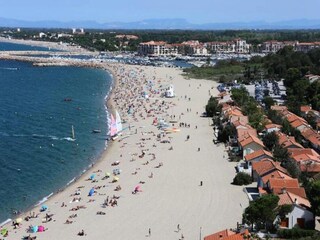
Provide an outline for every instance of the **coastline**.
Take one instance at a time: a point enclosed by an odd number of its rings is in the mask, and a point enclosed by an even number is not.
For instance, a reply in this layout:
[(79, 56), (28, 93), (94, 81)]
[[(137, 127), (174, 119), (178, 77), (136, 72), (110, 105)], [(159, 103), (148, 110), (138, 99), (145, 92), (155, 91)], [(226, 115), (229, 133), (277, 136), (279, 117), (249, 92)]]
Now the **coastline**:
[[(187, 239), (199, 238), (199, 232), (205, 236), (215, 231), (236, 226), (237, 221), (241, 220), (242, 211), (248, 203), (247, 198), (240, 187), (230, 185), (234, 174), (234, 163), (226, 162), (224, 145), (213, 145), (212, 140), (212, 129), (209, 119), (199, 117), (210, 95), (217, 94), (216, 83), (204, 80), (184, 79), (179, 69), (162, 68), (106, 63), (80, 62), (64, 60), (62, 64), (73, 64), (86, 67), (101, 67), (111, 72), (114, 80), (114, 85), (106, 103), (109, 109), (115, 107), (124, 113), (130, 104), (134, 104), (135, 108), (134, 116), (129, 117), (128, 122), (132, 127), (132, 131), (127, 131), (124, 136), (111, 143), (94, 165), (68, 186), (50, 198), (45, 204), (50, 207), (47, 212), (41, 213), (39, 218), (32, 219), (27, 222), (23, 221), (21, 228), (14, 229), (8, 224), (4, 225), (9, 231), (8, 239), (18, 239), (29, 234), (24, 231), (30, 225), (44, 225), (48, 230), (43, 233), (30, 234), (45, 239), (78, 239), (77, 233), (84, 228), (87, 239), (101, 239), (105, 236), (118, 240), (127, 238), (140, 239), (145, 238), (149, 227), (153, 229), (151, 239), (177, 239), (182, 232)], [(171, 125), (175, 127), (176, 122), (192, 124), (189, 128), (180, 128), (180, 132), (167, 134), (162, 133), (151, 123), (155, 116), (170, 121), (170, 115), (174, 120)], [(105, 172), (112, 169), (111, 162), (119, 160), (122, 171), (119, 182), (113, 183), (108, 180), (103, 180)], [(159, 92), (166, 84), (174, 84), (177, 97), (170, 99), (161, 98)], [(111, 207), (103, 207), (106, 196), (119, 195), (119, 206)], [(141, 98), (140, 93), (145, 89), (152, 88), (156, 92), (151, 92), (148, 100)], [(81, 188), (81, 202), (74, 202), (74, 192)], [(45, 213), (53, 214), (53, 221), (42, 223)], [(137, 194), (131, 194), (137, 183), (143, 189)], [(93, 187), (97, 193), (91, 197), (85, 194)], [(97, 182), (87, 181), (92, 173), (96, 174)], [(161, 143), (157, 138), (158, 133), (165, 134), (160, 138), (171, 143)], [(79, 204), (86, 208), (75, 212), (71, 210)], [(175, 231), (177, 224), (181, 224), (182, 230), (179, 234)], [(13, 56), (16, 60), (33, 59), (26, 57)], [(122, 190), (114, 191), (117, 184), (121, 185)], [(59, 60), (50, 59), (51, 63), (60, 64)], [(71, 213), (76, 213), (79, 217), (69, 218)], [(106, 213), (106, 217), (97, 215), (101, 211)], [(141, 151), (148, 153), (140, 158)], [(74, 223), (68, 224), (64, 222), (68, 219)], [(190, 141), (185, 140), (187, 135), (191, 136)], [(39, 208), (35, 207), (33, 211), (39, 213)], [(204, 186), (199, 186), (200, 181), (204, 182)], [(117, 70), (124, 69), (122, 74)], [(68, 207), (61, 207), (64, 203)]]
[[(28, 212), (33, 212), (43, 204), (52, 199), (58, 194), (62, 192), (73, 185), (78, 181), (82, 179), (85, 174), (93, 168), (93, 166), (97, 164), (104, 159), (107, 155), (108, 149), (112, 147), (112, 142), (106, 140), (105, 146), (101, 153), (94, 158), (94, 161), (81, 171), (81, 173), (75, 176), (68, 182), (60, 188), (44, 197), (36, 202), (20, 213), (16, 215), (14, 219), (9, 218), (0, 223), (0, 228), (9, 224), (16, 218), (23, 218), (30, 214)], [(107, 72), (111, 76), (112, 80), (111, 86), (105, 97), (104, 96), (105, 102), (105, 107), (108, 112), (110, 108), (111, 110), (113, 105), (112, 98), (113, 89), (117, 86), (117, 77), (115, 73), (111, 67), (92, 65), (90, 63), (80, 64), (76, 62), (71, 62), (66, 64), (66, 66), (85, 67), (94, 68), (98, 68)], [(33, 62), (31, 57), (27, 62)], [(20, 59), (17, 61), (26, 61)], [(0, 53), (1, 56), (1, 50)]]

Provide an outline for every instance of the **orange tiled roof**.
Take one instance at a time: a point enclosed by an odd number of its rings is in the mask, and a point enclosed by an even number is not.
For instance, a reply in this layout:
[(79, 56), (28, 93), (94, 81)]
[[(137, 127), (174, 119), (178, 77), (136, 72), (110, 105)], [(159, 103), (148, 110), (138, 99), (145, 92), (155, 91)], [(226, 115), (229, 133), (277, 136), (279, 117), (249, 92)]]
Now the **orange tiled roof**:
[(269, 124), (265, 125), (265, 129), (277, 128), (281, 129), (281, 125), (270, 123), (272, 124)]
[(263, 143), (259, 138), (255, 136), (249, 135), (249, 137), (245, 138), (241, 141), (240, 140), (240, 144), (243, 148), (244, 147), (251, 143), (255, 143), (263, 147), (264, 147), (264, 144)]
[(308, 127), (308, 124), (304, 121), (300, 121), (302, 120), (299, 119), (295, 120), (289, 124), (294, 128), (298, 128), (299, 126), (306, 125), (304, 126)]
[(271, 178), (269, 181), (269, 183), (270, 189), (277, 188), (297, 188), (301, 187), (299, 185), (298, 179), (283, 179)]
[(204, 240), (219, 240), (224, 239), (229, 236), (233, 235), (237, 234), (236, 233), (227, 229), (226, 229), (224, 230), (223, 230), (219, 232), (213, 234), (205, 237)]
[(275, 106), (271, 106), (271, 109), (276, 111), (280, 111), (287, 110), (287, 107), (285, 106), (273, 105)]
[(226, 229), (226, 230), (221, 231), (219, 232), (205, 237), (204, 240), (241, 240), (248, 239), (248, 236), (250, 236), (250, 234), (248, 230), (246, 229), (244, 232), (240, 233), (236, 233)]
[(313, 135), (317, 135), (317, 134), (314, 130), (310, 128), (307, 128), (305, 129), (301, 132), (302, 136), (306, 139), (308, 139), (308, 137)]
[(261, 150), (256, 151), (245, 156), (245, 160), (248, 161), (250, 161), (258, 157), (265, 155), (269, 156), (271, 158), (274, 156), (269, 152), (263, 149), (259, 149)]
[(274, 178), (270, 178), (268, 182), (269, 184), (269, 188), (273, 194), (281, 194), (283, 191), (283, 189), (286, 189), (286, 191), (291, 192), (299, 196), (306, 198), (306, 196), (305, 189), (299, 186), (299, 183), (297, 179), (288, 179)]
[(305, 198), (295, 194), (291, 192), (286, 192), (278, 195), (280, 199), (279, 200), (278, 205), (283, 205), (287, 204), (291, 205), (295, 203), (301, 205), (305, 206), (310, 208), (311, 206), (311, 205), (308, 199)]
[(226, 114), (224, 114), (228, 117), (233, 116), (244, 116), (241, 110), (237, 107), (232, 107), (231, 109), (227, 110)]
[(266, 184), (267, 184), (267, 183), (271, 178), (286, 179), (293, 179), (290, 176), (285, 173), (282, 173), (284, 172), (277, 170), (275, 170), (271, 172), (270, 173), (265, 175), (261, 178), (263, 183)]
[(303, 163), (299, 164), (300, 169), (302, 172), (315, 173), (320, 173), (320, 163), (314, 162), (310, 163), (312, 164)]
[(292, 113), (288, 116), (287, 115), (287, 120), (291, 123), (297, 120), (301, 120), (302, 122), (307, 123), (306, 120)]
[(313, 108), (309, 107), (311, 106), (305, 105), (300, 107), (300, 111), (306, 113)]
[(291, 136), (286, 135), (280, 132), (277, 133), (279, 137), (279, 144), (285, 148), (287, 148), (291, 146), (294, 146), (299, 148), (303, 148), (303, 146), (295, 141), (295, 138)]
[(248, 116), (231, 116), (230, 121), (230, 122), (234, 123), (234, 122), (238, 121), (243, 125), (247, 125), (249, 122)]
[(237, 128), (237, 133), (238, 141), (240, 142), (247, 138), (250, 138), (248, 137), (253, 136), (257, 137), (257, 133), (256, 129), (254, 129), (250, 127), (250, 128), (245, 129), (243, 128)]
[(275, 162), (271, 159), (265, 158), (258, 162), (253, 162), (252, 165), (252, 169), (256, 171), (260, 177), (267, 173), (271, 171), (272, 170), (278, 170), (284, 173), (287, 173), (287, 170), (282, 167), (281, 167), (279, 162)]
[(308, 137), (307, 141), (308, 140), (313, 144), (317, 146), (320, 146), (320, 137), (317, 133), (317, 135), (313, 135), (309, 137)]
[(249, 125), (245, 122), (247, 121), (240, 121), (242, 120), (238, 121), (240, 120), (232, 121), (231, 119), (231, 123), (235, 126), (233, 127), (239, 128), (239, 127), (243, 129), (254, 129)]
[(294, 148), (296, 149), (288, 149), (288, 151), (290, 155), (291, 158), (298, 162), (304, 161), (308, 161), (310, 160), (318, 162), (320, 162), (320, 156), (317, 152), (310, 148), (304, 148), (300, 149)]

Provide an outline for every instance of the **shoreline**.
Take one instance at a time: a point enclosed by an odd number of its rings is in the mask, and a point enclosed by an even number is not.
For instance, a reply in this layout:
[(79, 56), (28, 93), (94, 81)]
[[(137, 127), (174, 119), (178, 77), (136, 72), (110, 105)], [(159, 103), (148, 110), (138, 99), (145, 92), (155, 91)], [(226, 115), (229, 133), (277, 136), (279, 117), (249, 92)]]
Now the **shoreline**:
[[(100, 154), (95, 157), (92, 163), (82, 170), (81, 173), (75, 176), (69, 181), (61, 187), (44, 197), (30, 206), (25, 209), (27, 210), (22, 211), (18, 214), (11, 218), (9, 218), (0, 223), (0, 227), (6, 226), (14, 221), (14, 219), (26, 217), (30, 212), (36, 210), (41, 205), (45, 203), (74, 184), (79, 180), (80, 181), (87, 172), (91, 170), (94, 166), (104, 159), (107, 155), (108, 151), (112, 146), (112, 141), (105, 139), (105, 145)], [(109, 115), (114, 103), (112, 101), (113, 91), (117, 85), (117, 78), (115, 73), (112, 69), (105, 66), (94, 66), (93, 68), (97, 68), (102, 70), (106, 72), (111, 76), (112, 82), (110, 88), (106, 94), (104, 98), (105, 102), (104, 106), (107, 113), (107, 121), (109, 116)], [(73, 62), (69, 62), (66, 66), (81, 67), (87, 67), (92, 68), (86, 65), (89, 63), (85, 63), (83, 66)], [(20, 60), (17, 61), (28, 62), (32, 62), (32, 58), (28, 61)], [(1, 56), (1, 50), (0, 53)], [(53, 65), (56, 66), (58, 65)]]
[[(29, 234), (24, 231), (30, 225), (44, 225), (48, 230), (42, 233), (29, 233), (42, 239), (78, 239), (77, 233), (84, 229), (87, 239), (102, 239), (106, 236), (113, 239), (141, 239), (147, 237), (151, 239), (178, 239), (182, 233), (188, 239), (195, 239), (199, 237), (199, 231), (204, 236), (223, 229), (235, 227), (237, 221), (241, 221), (243, 209), (248, 205), (247, 196), (243, 193), (242, 188), (231, 184), (234, 174), (234, 163), (226, 161), (224, 145), (213, 145), (212, 140), (213, 131), (209, 119), (200, 117), (210, 96), (217, 94), (216, 83), (211, 81), (190, 79), (186, 80), (179, 69), (158, 67), (136, 66), (111, 63), (74, 62), (77, 66), (94, 67), (103, 67), (108, 69), (116, 80), (106, 104), (111, 111), (114, 106), (125, 115), (130, 105), (134, 107), (133, 115), (127, 117), (132, 129), (126, 130), (126, 135), (111, 143), (98, 161), (78, 179), (50, 198), (45, 204), (50, 208), (38, 218), (32, 218), (27, 222), (23, 221), (21, 228), (14, 229), (8, 224), (4, 226), (10, 231), (7, 239), (19, 239)], [(104, 180), (105, 172), (112, 171), (112, 161), (119, 161), (121, 170), (120, 179), (115, 183), (109, 179)], [(169, 133), (160, 130), (152, 123), (155, 118), (163, 119), (176, 129), (180, 125), (179, 131)], [(176, 98), (163, 98), (160, 94), (168, 84), (175, 85)], [(105, 200), (107, 196), (113, 199), (112, 195), (118, 196), (119, 206), (105, 206)], [(46, 213), (53, 214), (53, 221), (42, 223)], [(81, 201), (75, 201), (75, 191), (85, 192), (80, 195)], [(92, 173), (96, 174), (96, 181), (87, 180)], [(92, 196), (85, 195), (92, 188), (96, 193)], [(138, 186), (142, 189), (135, 194), (131, 191)], [(144, 91), (148, 91), (149, 99), (141, 96)], [(85, 209), (72, 211), (79, 204)], [(182, 231), (176, 231), (177, 223), (181, 226)], [(60, 64), (61, 60), (49, 59), (53, 62)], [(181, 123), (191, 125), (191, 127), (181, 127)], [(148, 228), (152, 229), (152, 236), (147, 234)], [(15, 56), (20, 60), (32, 58)], [(121, 189), (117, 191), (116, 186), (121, 184)], [(72, 63), (63, 59), (63, 64)], [(77, 217), (69, 218), (75, 212)], [(33, 210), (38, 213), (39, 206)], [(98, 215), (102, 211), (106, 216)], [(185, 139), (190, 135), (190, 141)]]

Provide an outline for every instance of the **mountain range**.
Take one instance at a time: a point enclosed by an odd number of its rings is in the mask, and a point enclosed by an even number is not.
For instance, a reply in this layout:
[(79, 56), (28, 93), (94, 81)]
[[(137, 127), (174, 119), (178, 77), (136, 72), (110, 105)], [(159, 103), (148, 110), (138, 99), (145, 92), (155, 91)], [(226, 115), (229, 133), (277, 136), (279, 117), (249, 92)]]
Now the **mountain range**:
[(191, 23), (184, 19), (148, 19), (140, 21), (130, 22), (116, 22), (100, 23), (93, 21), (70, 21), (66, 22), (58, 21), (28, 21), (4, 18), (0, 18), (0, 27), (9, 27), (32, 28), (76, 28), (99, 29), (164, 29), (168, 30), (170, 29), (193, 30), (213, 30), (236, 29), (320, 29), (320, 19), (301, 19), (273, 22), (259, 21), (243, 22), (236, 22), (196, 24)]

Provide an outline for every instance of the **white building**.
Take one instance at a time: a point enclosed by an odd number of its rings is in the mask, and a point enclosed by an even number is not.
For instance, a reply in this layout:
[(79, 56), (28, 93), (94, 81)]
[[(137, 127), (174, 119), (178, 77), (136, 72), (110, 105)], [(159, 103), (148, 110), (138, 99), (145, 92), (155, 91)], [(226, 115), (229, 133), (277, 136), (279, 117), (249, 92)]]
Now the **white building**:
[(290, 229), (297, 226), (301, 228), (311, 227), (315, 224), (314, 216), (310, 209), (311, 206), (309, 201), (308, 200), (290, 192), (283, 192), (285, 193), (279, 195), (280, 200), (279, 201), (279, 205), (285, 205), (283, 204), (292, 205), (292, 211), (286, 215), (284, 219), (279, 220), (280, 229), (281, 228), (286, 228)]
[(206, 43), (207, 48), (211, 50), (214, 53), (240, 53), (238, 54), (245, 53), (243, 54), (248, 53), (250, 52), (251, 44), (246, 43), (246, 40), (245, 40), (238, 38), (232, 41), (222, 42), (210, 42)]
[(46, 34), (42, 32), (39, 33), (39, 38), (42, 38), (47, 37), (47, 34)]
[(174, 56), (178, 55), (178, 47), (175, 46), (167, 43), (163, 41), (152, 41), (148, 42), (140, 43), (138, 47), (138, 54), (140, 55), (159, 56)]

